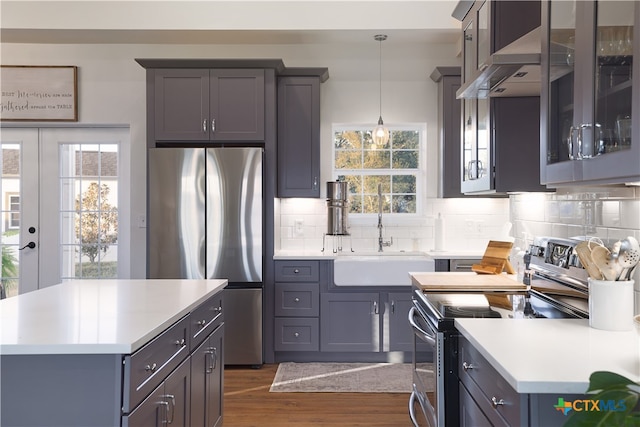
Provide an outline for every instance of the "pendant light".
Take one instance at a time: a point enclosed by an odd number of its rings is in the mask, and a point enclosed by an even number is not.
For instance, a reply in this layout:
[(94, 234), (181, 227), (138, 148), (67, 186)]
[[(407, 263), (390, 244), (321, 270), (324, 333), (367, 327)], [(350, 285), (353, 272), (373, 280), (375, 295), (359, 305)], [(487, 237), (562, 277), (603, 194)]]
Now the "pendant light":
[(388, 128), (385, 127), (383, 121), (381, 114), (382, 102), (382, 42), (387, 39), (387, 35), (382, 34), (374, 35), (374, 39), (379, 42), (380, 47), (379, 76), (380, 76), (379, 89), (380, 112), (378, 121), (378, 125), (374, 128), (372, 133), (372, 137), (374, 148), (382, 147), (388, 143), (390, 134)]

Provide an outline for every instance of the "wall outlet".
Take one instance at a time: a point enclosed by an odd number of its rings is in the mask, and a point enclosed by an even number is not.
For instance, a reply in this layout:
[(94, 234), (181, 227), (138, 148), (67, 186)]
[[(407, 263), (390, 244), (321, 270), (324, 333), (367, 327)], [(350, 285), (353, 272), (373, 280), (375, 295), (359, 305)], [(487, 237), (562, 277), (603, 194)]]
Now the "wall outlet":
[(304, 236), (303, 225), (303, 220), (301, 219), (297, 219), (295, 220), (294, 221), (294, 236), (297, 237), (302, 237)]

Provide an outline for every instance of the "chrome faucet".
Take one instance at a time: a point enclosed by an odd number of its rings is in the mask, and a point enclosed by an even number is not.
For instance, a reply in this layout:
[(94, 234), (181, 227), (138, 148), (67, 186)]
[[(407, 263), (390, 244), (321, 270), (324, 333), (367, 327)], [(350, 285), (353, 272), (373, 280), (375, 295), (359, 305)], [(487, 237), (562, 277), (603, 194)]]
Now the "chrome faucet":
[(383, 252), (383, 247), (390, 247), (393, 243), (393, 238), (391, 237), (389, 241), (384, 241), (383, 236), (382, 212), (382, 205), (383, 207), (382, 198), (382, 193), (381, 184), (378, 184), (378, 222), (377, 227), (379, 232), (378, 243), (378, 252)]

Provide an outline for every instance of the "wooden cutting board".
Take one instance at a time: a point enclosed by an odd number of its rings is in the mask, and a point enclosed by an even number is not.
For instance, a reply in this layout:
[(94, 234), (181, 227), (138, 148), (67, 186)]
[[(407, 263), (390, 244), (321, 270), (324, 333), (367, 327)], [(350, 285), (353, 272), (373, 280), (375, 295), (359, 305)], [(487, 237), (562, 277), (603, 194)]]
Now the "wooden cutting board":
[(426, 292), (458, 292), (462, 291), (471, 292), (496, 291), (524, 291), (528, 288), (523, 283), (519, 283), (510, 276), (503, 274), (477, 274), (473, 272), (418, 272), (414, 273), (410, 273), (412, 284)]
[(515, 272), (508, 259), (513, 245), (513, 242), (497, 241), (490, 240), (480, 263), (472, 265), (472, 271), (483, 274), (501, 274), (504, 270), (509, 274), (514, 274)]

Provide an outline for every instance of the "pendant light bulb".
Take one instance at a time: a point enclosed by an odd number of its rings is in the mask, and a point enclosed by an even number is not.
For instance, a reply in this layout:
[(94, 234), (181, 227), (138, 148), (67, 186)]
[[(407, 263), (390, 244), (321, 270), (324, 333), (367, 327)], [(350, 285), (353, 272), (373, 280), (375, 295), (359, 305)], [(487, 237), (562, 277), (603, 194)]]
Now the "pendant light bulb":
[(384, 125), (381, 113), (382, 103), (382, 42), (387, 39), (387, 35), (380, 34), (374, 36), (374, 39), (379, 42), (380, 48), (379, 75), (380, 78), (379, 83), (379, 115), (378, 124), (373, 130), (372, 135), (372, 139), (374, 148), (380, 147), (381, 148), (387, 144), (389, 140), (390, 134), (388, 129)]

